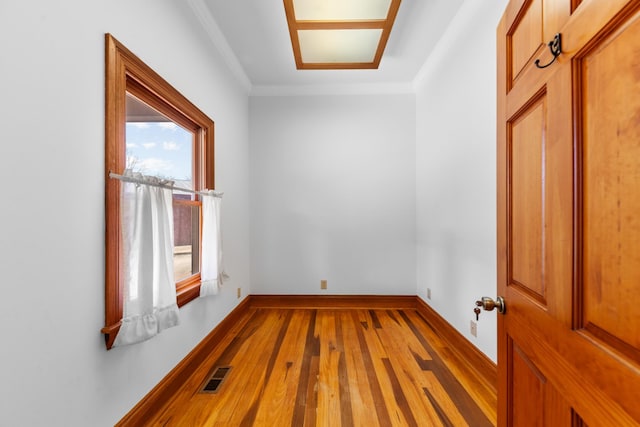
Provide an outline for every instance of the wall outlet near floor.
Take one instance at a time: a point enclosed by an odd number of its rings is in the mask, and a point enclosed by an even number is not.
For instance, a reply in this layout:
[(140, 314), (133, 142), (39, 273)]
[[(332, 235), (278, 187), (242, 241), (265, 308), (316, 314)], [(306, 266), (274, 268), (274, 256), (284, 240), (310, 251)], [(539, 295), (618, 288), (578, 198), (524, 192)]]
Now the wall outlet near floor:
[(322, 290), (326, 290), (327, 288), (327, 280), (321, 280), (320, 283), (320, 287)]
[(237, 298), (241, 298), (241, 289), (239, 286), (237, 289)]
[(431, 289), (429, 288), (427, 288), (427, 297), (430, 301), (431, 297)]
[(472, 336), (477, 337), (477, 324), (474, 320), (470, 321), (470, 332)]

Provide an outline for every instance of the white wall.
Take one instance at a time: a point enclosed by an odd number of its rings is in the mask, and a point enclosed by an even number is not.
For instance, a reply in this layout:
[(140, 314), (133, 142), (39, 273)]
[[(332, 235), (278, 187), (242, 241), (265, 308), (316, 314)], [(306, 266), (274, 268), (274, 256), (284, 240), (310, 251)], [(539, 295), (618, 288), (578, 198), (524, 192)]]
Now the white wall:
[[(415, 96), (410, 95), (383, 95), (250, 97), (251, 211), (251, 266), (252, 292), (256, 294), (415, 294)], [(320, 279), (328, 279), (328, 290), (320, 291)]]
[[(3, 0), (0, 4), (0, 175), (2, 186), (2, 208), (0, 212), (0, 265), (2, 289), (0, 322), (0, 426), (109, 426), (114, 424), (174, 367), (238, 302), (235, 287), (249, 288), (248, 100), (246, 90), (235, 82), (184, 3), (171, 0), (113, 0), (106, 2), (75, 0)], [(226, 192), (223, 205), (226, 264), (232, 279), (217, 298), (194, 301), (181, 309), (181, 324), (142, 344), (106, 351), (100, 329), (104, 323), (104, 33), (108, 31), (216, 121), (216, 175), (218, 188)]]
[[(475, 320), (474, 301), (483, 296), (496, 297), (496, 187), (495, 183), (496, 103), (496, 27), (508, 0), (489, 0), (481, 2), (466, 1), (417, 78), (417, 145), (416, 149), (417, 191), (417, 293), (452, 325), (491, 358), (496, 361), (496, 313), (485, 312), (480, 315), (477, 338), (470, 335), (469, 320)], [(427, 298), (427, 288), (431, 288), (431, 300)]]

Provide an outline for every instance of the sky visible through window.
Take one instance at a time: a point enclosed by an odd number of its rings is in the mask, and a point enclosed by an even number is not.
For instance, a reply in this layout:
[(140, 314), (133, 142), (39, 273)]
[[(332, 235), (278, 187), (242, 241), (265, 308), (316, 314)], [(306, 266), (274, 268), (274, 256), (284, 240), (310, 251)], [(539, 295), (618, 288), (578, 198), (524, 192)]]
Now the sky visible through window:
[(146, 175), (151, 175), (178, 181), (191, 181), (192, 172), (191, 167), (193, 134), (172, 122), (126, 122), (126, 163), (128, 168)]

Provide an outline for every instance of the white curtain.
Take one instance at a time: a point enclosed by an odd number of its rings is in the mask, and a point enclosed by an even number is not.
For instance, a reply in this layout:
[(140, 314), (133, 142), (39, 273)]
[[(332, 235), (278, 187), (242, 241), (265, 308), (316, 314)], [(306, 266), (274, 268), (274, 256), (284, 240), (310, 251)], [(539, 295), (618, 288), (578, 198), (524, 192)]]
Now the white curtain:
[(215, 295), (219, 292), (219, 288), (228, 277), (224, 268), (222, 248), (222, 241), (220, 216), (221, 198), (214, 196), (214, 191), (209, 191), (209, 194), (202, 197), (202, 252), (200, 297)]
[(163, 330), (178, 324), (179, 309), (177, 305), (173, 266), (173, 248), (174, 244), (173, 225), (172, 190), (158, 187), (152, 184), (172, 184), (171, 181), (125, 172), (125, 175), (133, 176), (142, 183), (130, 183), (122, 182), (122, 197), (121, 202), (123, 238), (124, 282), (124, 311), (121, 325), (113, 346), (119, 346), (136, 343), (149, 339)]

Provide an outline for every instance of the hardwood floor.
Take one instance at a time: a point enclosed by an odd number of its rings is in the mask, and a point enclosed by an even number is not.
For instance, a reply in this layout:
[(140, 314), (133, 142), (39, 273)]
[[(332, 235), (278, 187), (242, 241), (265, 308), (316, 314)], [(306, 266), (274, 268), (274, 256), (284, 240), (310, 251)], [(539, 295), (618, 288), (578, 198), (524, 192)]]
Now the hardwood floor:
[[(479, 375), (459, 360), (415, 309), (284, 309), (252, 307), (234, 326), (174, 397), (148, 424), (163, 426), (463, 426), (493, 426), (496, 419), (496, 391), (483, 382)], [(217, 393), (206, 393), (201, 391), (218, 365), (232, 367)]]

